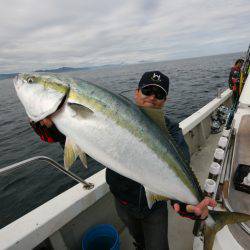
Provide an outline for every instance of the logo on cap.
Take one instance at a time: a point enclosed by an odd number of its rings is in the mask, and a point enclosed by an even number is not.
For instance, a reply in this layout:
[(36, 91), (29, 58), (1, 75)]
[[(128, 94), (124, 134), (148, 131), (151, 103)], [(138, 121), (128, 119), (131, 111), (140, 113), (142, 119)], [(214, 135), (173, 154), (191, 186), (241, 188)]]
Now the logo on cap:
[(153, 81), (157, 81), (161, 82), (160, 75), (157, 75), (155, 72), (151, 78)]

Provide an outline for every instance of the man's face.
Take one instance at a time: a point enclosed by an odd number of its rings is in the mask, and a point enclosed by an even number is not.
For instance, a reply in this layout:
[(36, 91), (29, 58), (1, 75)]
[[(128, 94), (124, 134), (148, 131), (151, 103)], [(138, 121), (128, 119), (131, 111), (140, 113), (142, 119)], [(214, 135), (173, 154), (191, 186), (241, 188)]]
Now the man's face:
[(142, 107), (146, 107), (159, 109), (163, 107), (166, 101), (166, 98), (161, 99), (157, 99), (155, 94), (153, 93), (149, 95), (144, 95), (141, 90), (142, 89), (137, 89), (135, 92), (135, 100), (137, 105)]

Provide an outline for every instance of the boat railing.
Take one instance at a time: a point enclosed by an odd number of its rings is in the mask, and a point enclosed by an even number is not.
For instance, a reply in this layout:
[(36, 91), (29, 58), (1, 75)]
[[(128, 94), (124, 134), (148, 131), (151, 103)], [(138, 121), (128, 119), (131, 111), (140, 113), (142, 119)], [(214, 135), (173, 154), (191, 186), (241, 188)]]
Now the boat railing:
[(9, 173), (18, 169), (25, 167), (30, 166), (30, 163), (40, 161), (44, 161), (48, 163), (49, 165), (54, 167), (79, 183), (83, 184), (83, 188), (87, 189), (88, 190), (93, 188), (94, 186), (94, 184), (84, 181), (84, 180), (70, 171), (65, 169), (62, 165), (48, 157), (44, 156), (35, 156), (19, 162), (13, 164), (2, 168), (0, 170), (0, 175)]
[(225, 90), (225, 87), (220, 87), (222, 88), (218, 88), (217, 91), (216, 96), (217, 98), (221, 98), (223, 92), (224, 92), (228, 89), (226, 88)]
[(231, 102), (231, 99), (232, 91), (228, 89), (222, 93), (218, 97), (214, 99), (206, 105), (179, 123), (180, 128), (181, 128), (186, 141), (189, 146), (190, 153), (191, 155), (196, 152), (201, 147), (205, 144), (207, 138), (210, 136), (211, 132), (211, 116), (214, 111), (220, 106), (222, 105), (226, 106), (230, 106)]

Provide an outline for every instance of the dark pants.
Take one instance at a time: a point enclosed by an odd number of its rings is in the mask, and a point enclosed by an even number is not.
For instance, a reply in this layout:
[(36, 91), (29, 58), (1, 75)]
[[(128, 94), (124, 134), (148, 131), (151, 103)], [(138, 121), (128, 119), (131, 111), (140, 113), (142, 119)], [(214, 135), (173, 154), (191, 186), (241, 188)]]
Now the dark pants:
[(238, 102), (239, 96), (239, 91), (233, 91), (233, 97), (232, 95), (233, 99), (233, 103), (234, 103)]
[(120, 202), (115, 199), (116, 209), (118, 214), (120, 218), (128, 228), (130, 233), (133, 237), (136, 242), (138, 249), (155, 250), (169, 250), (168, 239), (168, 217), (167, 202), (158, 207), (153, 209), (151, 213), (143, 217), (139, 217), (133, 214), (126, 206), (121, 204)]

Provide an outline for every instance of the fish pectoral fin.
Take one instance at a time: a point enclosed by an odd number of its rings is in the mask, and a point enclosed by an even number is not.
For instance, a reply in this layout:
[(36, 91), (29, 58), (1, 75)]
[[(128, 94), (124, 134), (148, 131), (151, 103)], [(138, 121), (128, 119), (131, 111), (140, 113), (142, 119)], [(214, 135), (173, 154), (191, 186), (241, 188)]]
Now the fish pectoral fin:
[(73, 112), (72, 111), (72, 116), (76, 116), (82, 118), (87, 118), (93, 114), (94, 112), (90, 109), (89, 108), (82, 105), (78, 103), (68, 102), (67, 106), (68, 105), (71, 108)]
[(69, 170), (69, 169), (75, 161), (79, 155), (79, 157), (84, 166), (87, 168), (87, 161), (86, 154), (83, 152), (81, 150), (71, 139), (67, 137), (66, 139), (64, 153), (64, 165), (65, 169)]
[(170, 199), (164, 196), (159, 195), (155, 193), (144, 187), (145, 189), (146, 196), (149, 209), (151, 209), (154, 203), (158, 201), (166, 201)]

